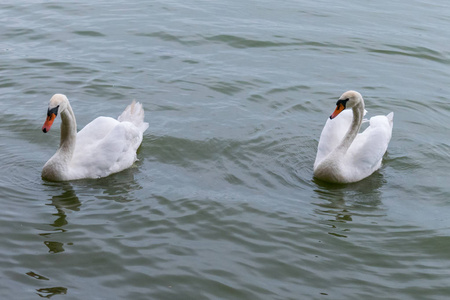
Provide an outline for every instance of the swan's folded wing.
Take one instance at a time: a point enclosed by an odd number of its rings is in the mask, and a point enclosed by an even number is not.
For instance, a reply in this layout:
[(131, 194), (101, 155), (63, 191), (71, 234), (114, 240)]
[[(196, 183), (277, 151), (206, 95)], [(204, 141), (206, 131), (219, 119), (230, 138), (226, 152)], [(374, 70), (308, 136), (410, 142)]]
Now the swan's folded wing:
[(105, 167), (108, 166), (105, 172), (114, 173), (121, 171), (129, 167), (137, 160), (136, 151), (142, 141), (142, 132), (134, 125), (128, 122), (121, 122), (105, 137), (99, 147), (98, 151), (105, 154), (103, 156)]
[(315, 164), (316, 165), (321, 161), (332, 151), (337, 147), (342, 140), (349, 128), (351, 124), (353, 116), (352, 110), (345, 110), (334, 119), (328, 118), (320, 136)]
[(362, 172), (370, 174), (380, 167), (382, 158), (386, 151), (392, 134), (392, 127), (389, 119), (385, 116), (375, 116), (370, 119), (370, 125), (367, 129), (357, 136), (352, 144), (349, 148), (347, 153), (347, 157), (351, 158), (351, 163), (355, 164)]
[[(98, 117), (86, 125), (83, 129), (78, 132), (77, 137), (77, 146), (85, 147), (83, 145), (88, 145), (96, 142), (106, 137), (120, 122), (110, 117)], [(75, 152), (78, 150), (76, 148)]]
[(71, 165), (72, 169), (76, 172), (83, 173), (82, 177), (94, 178), (107, 176), (107, 175), (121, 171), (131, 166), (136, 160), (136, 151), (142, 141), (142, 132), (135, 126), (128, 122), (117, 122), (117, 125), (110, 129), (108, 133), (98, 140), (94, 140), (87, 144), (80, 145), (73, 157)]

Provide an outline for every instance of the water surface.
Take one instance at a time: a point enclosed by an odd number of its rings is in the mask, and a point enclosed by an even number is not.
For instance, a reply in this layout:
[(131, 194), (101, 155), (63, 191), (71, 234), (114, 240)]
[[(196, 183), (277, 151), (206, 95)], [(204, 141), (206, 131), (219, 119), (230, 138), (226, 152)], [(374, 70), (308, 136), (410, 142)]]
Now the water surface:
[[(44, 297), (75, 299), (444, 299), (449, 296), (450, 242), (449, 132), (448, 79), (450, 75), (448, 42), (450, 6), (446, 2), (400, 1), (395, 2), (327, 1), (214, 1), (172, 1), (154, 2), (138, 1), (55, 3), (36, 1), (1, 3), (0, 16), (0, 165), (0, 226), (2, 233), (0, 294), (2, 299), (37, 299)], [(59, 120), (47, 135), (39, 131), (46, 117), (47, 102), (54, 93), (65, 93), (71, 101), (80, 128), (99, 115), (117, 117), (133, 98), (143, 103), (150, 126), (138, 154), (139, 161), (131, 168), (103, 179), (56, 183), (41, 180), (41, 168), (59, 146)], [(335, 186), (314, 180), (312, 171), (319, 135), (340, 94), (349, 89), (358, 90), (364, 95), (369, 116), (395, 112), (393, 136), (381, 170), (359, 183)]]

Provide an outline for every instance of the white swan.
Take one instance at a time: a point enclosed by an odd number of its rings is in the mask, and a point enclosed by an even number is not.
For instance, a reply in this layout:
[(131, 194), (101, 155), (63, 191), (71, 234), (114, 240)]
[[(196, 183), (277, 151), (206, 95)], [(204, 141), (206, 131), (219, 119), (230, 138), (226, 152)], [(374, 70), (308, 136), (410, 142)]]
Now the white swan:
[(46, 120), (42, 128), (44, 133), (49, 131), (57, 115), (61, 114), (61, 139), (59, 148), (43, 167), (42, 178), (53, 181), (62, 181), (86, 178), (100, 178), (123, 170), (129, 167), (137, 160), (136, 152), (142, 141), (144, 132), (148, 127), (148, 123), (144, 123), (144, 111), (141, 104), (133, 101), (118, 118), (117, 120), (109, 117), (99, 117), (88, 124), (78, 133), (75, 116), (66, 95), (56, 94), (50, 99)]
[[(327, 121), (324, 127), (320, 137), (316, 159), (314, 165), (314, 176), (319, 179), (324, 181), (338, 183), (348, 183), (360, 181), (373, 173), (380, 168), (383, 156), (387, 149), (392, 134), (393, 122), (393, 111), (386, 116), (381, 115), (370, 118), (370, 126), (361, 133), (358, 134), (365, 114), (364, 101), (360, 93), (353, 91), (346, 91), (339, 99), (336, 104), (336, 109)], [(346, 108), (352, 108), (352, 110), (343, 110)]]

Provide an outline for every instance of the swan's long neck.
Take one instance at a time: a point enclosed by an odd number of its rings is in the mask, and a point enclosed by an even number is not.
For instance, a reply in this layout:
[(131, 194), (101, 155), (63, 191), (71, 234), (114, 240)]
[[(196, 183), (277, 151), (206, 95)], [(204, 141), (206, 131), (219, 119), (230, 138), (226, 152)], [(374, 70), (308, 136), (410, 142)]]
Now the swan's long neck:
[(61, 121), (61, 135), (60, 146), (56, 152), (47, 162), (44, 166), (42, 172), (42, 177), (51, 180), (59, 181), (60, 180), (66, 180), (68, 175), (69, 165), (73, 156), (76, 144), (77, 128), (75, 116), (67, 98), (66, 99), (62, 99), (59, 105), (65, 107), (65, 108), (60, 111)]
[(335, 149), (341, 153), (345, 153), (348, 149), (356, 137), (359, 131), (361, 126), (364, 113), (364, 102), (362, 101), (352, 108), (353, 113), (353, 117), (352, 122), (350, 127), (339, 146)]
[(58, 152), (60, 159), (66, 163), (69, 163), (72, 158), (75, 147), (76, 142), (77, 128), (75, 116), (71, 107), (69, 103), (67, 103), (67, 108), (61, 112), (61, 121), (62, 119), (61, 128), (61, 135), (60, 146)]

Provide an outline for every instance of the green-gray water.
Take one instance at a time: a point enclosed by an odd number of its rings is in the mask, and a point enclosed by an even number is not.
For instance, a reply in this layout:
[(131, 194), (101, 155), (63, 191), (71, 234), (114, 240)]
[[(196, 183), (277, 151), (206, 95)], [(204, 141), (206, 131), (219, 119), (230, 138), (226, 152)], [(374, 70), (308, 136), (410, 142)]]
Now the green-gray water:
[[(450, 178), (449, 174), (450, 132), (449, 84), (450, 72), (450, 5), (445, 1), (135, 1), (86, 1), (70, 2), (10, 1), (0, 4), (0, 226), (3, 238), (0, 247), (0, 299), (201, 299), (447, 299), (450, 295)], [(104, 179), (57, 183), (46, 182), (39, 177), (42, 167), (59, 145), (59, 118), (49, 133), (41, 133), (49, 98), (55, 93), (65, 93), (71, 101), (80, 128), (99, 115), (117, 117), (133, 98), (143, 103), (150, 126), (138, 154), (139, 161), (132, 168)], [(312, 169), (320, 132), (341, 93), (352, 88), (364, 95), (369, 116), (395, 112), (393, 136), (381, 170), (357, 184), (329, 185), (313, 180)]]

